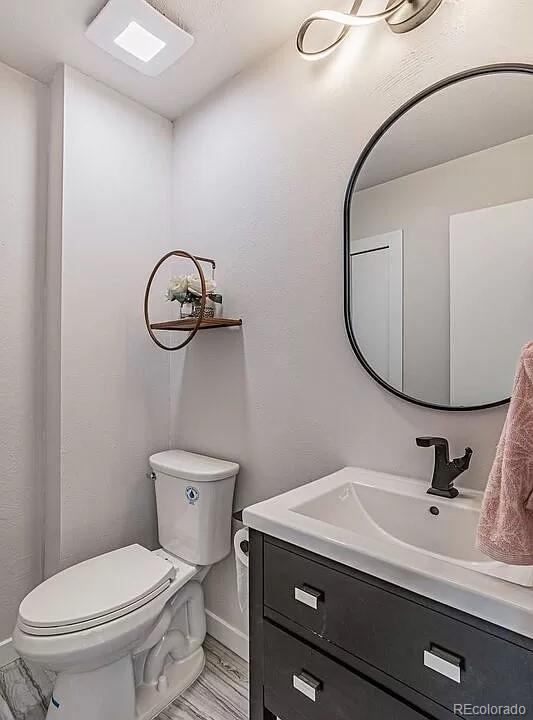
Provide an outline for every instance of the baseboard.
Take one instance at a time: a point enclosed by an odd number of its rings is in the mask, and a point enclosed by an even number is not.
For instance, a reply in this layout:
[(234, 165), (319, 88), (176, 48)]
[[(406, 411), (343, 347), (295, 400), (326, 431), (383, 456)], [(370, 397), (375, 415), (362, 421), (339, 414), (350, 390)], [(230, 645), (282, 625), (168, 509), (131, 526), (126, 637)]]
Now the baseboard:
[(19, 657), (14, 648), (11, 637), (0, 643), (0, 668), (12, 662)]
[(206, 609), (207, 625), (207, 633), (247, 662), (249, 659), (249, 640), (247, 634), (231, 625), (221, 618), (210, 611)]

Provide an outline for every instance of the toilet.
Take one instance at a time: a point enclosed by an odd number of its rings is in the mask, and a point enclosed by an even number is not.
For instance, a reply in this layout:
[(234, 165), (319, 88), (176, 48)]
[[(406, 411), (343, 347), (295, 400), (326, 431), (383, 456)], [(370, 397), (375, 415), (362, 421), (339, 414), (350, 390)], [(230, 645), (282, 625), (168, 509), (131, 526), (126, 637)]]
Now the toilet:
[(154, 454), (150, 459), (156, 495), (160, 548), (152, 552), (137, 543), (88, 560), (58, 573), (34, 589), (21, 603), (12, 641), (21, 656), (58, 674), (46, 720), (152, 720), (197, 679), (204, 667), (203, 641), (207, 632), (202, 583), (211, 566), (229, 554), (231, 549), (231, 519), (235, 481), (239, 468), (238, 464), (177, 450)]

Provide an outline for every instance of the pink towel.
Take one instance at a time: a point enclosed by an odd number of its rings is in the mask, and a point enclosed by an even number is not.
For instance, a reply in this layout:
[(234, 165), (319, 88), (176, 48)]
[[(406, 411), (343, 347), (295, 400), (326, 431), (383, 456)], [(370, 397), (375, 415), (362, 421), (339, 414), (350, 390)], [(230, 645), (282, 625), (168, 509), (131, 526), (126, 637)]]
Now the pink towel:
[(529, 342), (522, 350), (515, 380), (509, 409), (484, 497), (478, 531), (478, 546), (481, 551), (493, 559), (512, 565), (533, 565), (533, 342)]

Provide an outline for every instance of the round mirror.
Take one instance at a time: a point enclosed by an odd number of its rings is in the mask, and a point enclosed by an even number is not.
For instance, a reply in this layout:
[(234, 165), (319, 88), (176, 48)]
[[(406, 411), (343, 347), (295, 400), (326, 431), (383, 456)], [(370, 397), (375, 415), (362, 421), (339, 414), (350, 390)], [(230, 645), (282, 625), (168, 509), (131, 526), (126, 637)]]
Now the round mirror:
[(533, 65), (498, 65), (465, 72), (432, 86), (401, 108), (378, 130), (361, 155), (350, 180), (345, 205), (345, 310), (347, 330), (352, 346), (363, 366), (383, 387), (411, 402), (438, 409), (471, 410), (501, 405), (509, 400), (521, 346), (533, 338)]

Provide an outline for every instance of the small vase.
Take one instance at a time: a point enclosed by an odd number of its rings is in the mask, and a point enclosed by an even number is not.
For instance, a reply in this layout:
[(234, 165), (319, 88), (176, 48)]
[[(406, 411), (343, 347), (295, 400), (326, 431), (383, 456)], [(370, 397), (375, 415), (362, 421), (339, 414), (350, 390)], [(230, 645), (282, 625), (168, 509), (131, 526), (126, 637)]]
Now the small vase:
[(193, 317), (193, 304), (189, 301), (185, 301), (180, 304), (180, 319), (187, 319)]
[(214, 318), (223, 318), (223, 299), (221, 293), (212, 293), (209, 297), (213, 304), (214, 312)]

